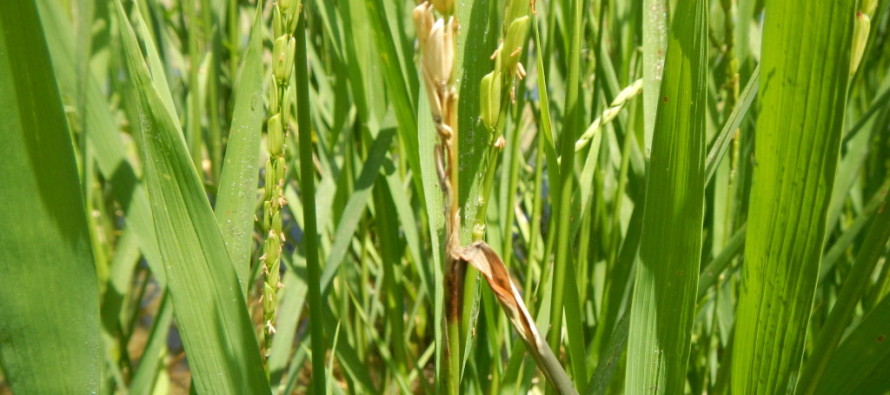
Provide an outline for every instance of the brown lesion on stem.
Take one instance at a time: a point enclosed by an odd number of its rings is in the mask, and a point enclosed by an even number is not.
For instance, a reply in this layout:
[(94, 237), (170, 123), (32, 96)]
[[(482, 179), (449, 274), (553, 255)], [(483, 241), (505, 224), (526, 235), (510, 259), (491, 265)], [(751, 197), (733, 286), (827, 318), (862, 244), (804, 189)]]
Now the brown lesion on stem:
[[(457, 253), (460, 246), (459, 234), (460, 224), (460, 214), (458, 198), (457, 148), (458, 142), (457, 113), (457, 94), (453, 84), (453, 71), (455, 58), (458, 23), (454, 15), (449, 15), (451, 8), (448, 2), (439, 1), (433, 3), (423, 2), (414, 9), (413, 15), (421, 51), (421, 73), (439, 141), (435, 149), (435, 158), (438, 177), (444, 196), (446, 225), (445, 248), (449, 285), (457, 281), (451, 279), (459, 274), (460, 270), (455, 270), (454, 266), (458, 262)], [(448, 14), (436, 17), (434, 9)], [(458, 291), (449, 289), (449, 294), (453, 294)]]
[(447, 319), (450, 321), (460, 321), (462, 313), (462, 294), (464, 286), (464, 280), (466, 269), (465, 265), (458, 257), (448, 255), (447, 262), (449, 269), (446, 279), (446, 284), (448, 292), (447, 305)]
[[(529, 344), (532, 354), (545, 374), (559, 392), (565, 394), (578, 394), (550, 349), (538, 333), (533, 320), (524, 304), (501, 259), (484, 241), (478, 241), (466, 247), (461, 246), (459, 230), (461, 226), (459, 199), (457, 100), (453, 72), (458, 22), (452, 14), (453, 4), (450, 0), (435, 0), (431, 3), (423, 2), (414, 9), (413, 16), (421, 51), (421, 72), (438, 138), (434, 153), (437, 174), (444, 198), (446, 287), (446, 321), (448, 325), (447, 337), (455, 336), (462, 314), (462, 301), (467, 264), (471, 264), (482, 273), (520, 335)], [(459, 364), (453, 357), (459, 347), (454, 337), (446, 341), (446, 352), (452, 356), (454, 382), (449, 384), (450, 393), (459, 392)], [(517, 60), (522, 50), (522, 46), (512, 48), (509, 54), (509, 75), (520, 79), (525, 76), (525, 70)], [(515, 35), (524, 38), (529, 18), (520, 16)], [(492, 149), (503, 149), (504, 143), (503, 137), (499, 136), (493, 143)], [(493, 57), (500, 59), (500, 47)], [(434, 9), (443, 15), (438, 17), (434, 16)]]

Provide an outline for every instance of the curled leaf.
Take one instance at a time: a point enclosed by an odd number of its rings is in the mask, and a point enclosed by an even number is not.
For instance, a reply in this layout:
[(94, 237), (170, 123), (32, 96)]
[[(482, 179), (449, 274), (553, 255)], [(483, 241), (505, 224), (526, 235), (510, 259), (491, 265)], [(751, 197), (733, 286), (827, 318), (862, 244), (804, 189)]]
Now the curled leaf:
[(479, 241), (459, 250), (457, 255), (462, 262), (471, 264), (483, 275), (510, 320), (519, 334), (528, 345), (537, 364), (548, 379), (561, 394), (577, 394), (577, 391), (545, 340), (539, 334), (534, 322), (525, 305), (520, 294), (514, 285), (502, 260), (492, 248), (484, 242)]

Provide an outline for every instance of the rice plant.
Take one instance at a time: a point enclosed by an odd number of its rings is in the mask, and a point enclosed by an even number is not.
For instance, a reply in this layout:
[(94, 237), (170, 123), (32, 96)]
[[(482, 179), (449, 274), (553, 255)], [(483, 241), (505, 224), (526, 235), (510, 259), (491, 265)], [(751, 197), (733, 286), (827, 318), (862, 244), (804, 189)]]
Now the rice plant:
[(635, 1), (575, 0), (26, 0), (0, 2), (0, 320), (0, 393), (177, 393), (246, 394), (262, 393), (861, 394), (890, 394), (890, 208), (890, 2), (877, 0), (649, 0)]

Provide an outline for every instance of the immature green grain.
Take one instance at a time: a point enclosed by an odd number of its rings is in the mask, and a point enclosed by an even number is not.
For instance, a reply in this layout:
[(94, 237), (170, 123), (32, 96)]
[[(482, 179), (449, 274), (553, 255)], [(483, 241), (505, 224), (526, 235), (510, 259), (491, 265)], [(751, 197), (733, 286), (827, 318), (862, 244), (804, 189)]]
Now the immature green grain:
[(282, 229), (281, 209), (286, 203), (284, 195), (286, 160), (286, 150), (285, 141), (290, 115), (287, 110), (289, 102), (288, 87), (294, 63), (296, 44), (293, 34), (296, 27), (299, 5), (296, 0), (280, 0), (273, 5), (272, 27), (273, 37), (272, 60), (272, 82), (269, 91), (269, 117), (267, 121), (267, 144), (269, 157), (266, 163), (263, 211), (263, 229), (266, 235), (261, 260), (263, 264), (264, 281), (262, 298), (264, 319), (263, 325), (267, 356), (275, 329), (274, 325), (276, 317), (277, 291), (280, 287), (280, 267), (282, 244), (285, 239)]
[[(530, 7), (528, 1), (518, 0), (511, 0), (506, 3), (503, 31), (503, 40), (491, 57), (495, 62), (494, 70), (482, 78), (480, 92), (482, 119), (486, 126), (494, 133), (500, 133), (504, 126), (499, 124), (499, 116), (515, 98), (515, 83), (525, 77), (526, 73), (520, 61), (522, 55), (531, 18), (529, 17)], [(509, 92), (510, 101), (503, 100), (503, 96)], [(494, 137), (491, 141), (495, 141), (498, 137)]]
[(860, 3), (860, 7), (856, 14), (854, 25), (854, 33), (851, 60), (850, 75), (854, 74), (858, 68), (863, 56), (868, 39), (870, 30), (870, 18), (874, 13), (877, 7), (877, 0), (866, 0)]
[(506, 145), (503, 135), (507, 110), (515, 100), (516, 84), (525, 77), (526, 72), (520, 61), (523, 51), (531, 19), (529, 2), (522, 0), (511, 0), (506, 3), (503, 31), (503, 40), (491, 57), (495, 62), (493, 71), (485, 75), (480, 82), (480, 105), (481, 119), (491, 133), (488, 150), (485, 154), (482, 170), (483, 176), (482, 192), (477, 201), (478, 208), (472, 230), (472, 241), (482, 241), (485, 233), (485, 220), (492, 183), (500, 153)]

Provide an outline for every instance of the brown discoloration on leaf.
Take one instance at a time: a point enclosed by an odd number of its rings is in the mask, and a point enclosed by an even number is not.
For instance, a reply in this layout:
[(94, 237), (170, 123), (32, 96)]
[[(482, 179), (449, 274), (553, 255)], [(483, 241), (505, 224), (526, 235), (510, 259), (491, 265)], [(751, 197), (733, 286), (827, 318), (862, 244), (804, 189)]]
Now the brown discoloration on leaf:
[(485, 242), (477, 242), (460, 250), (459, 255), (463, 261), (471, 264), (482, 273), (498, 300), (502, 305), (521, 336), (536, 349), (541, 342), (539, 336), (532, 320), (518, 292), (513, 285), (508, 272), (500, 257)]
[(547, 344), (539, 334), (532, 318), (512, 280), (502, 260), (492, 248), (484, 242), (480, 241), (458, 250), (457, 255), (463, 268), (463, 263), (468, 263), (474, 266), (484, 277), (517, 331), (527, 343), (532, 354), (542, 371), (559, 392), (565, 394), (573, 394), (577, 393), (559, 362), (555, 357)]

